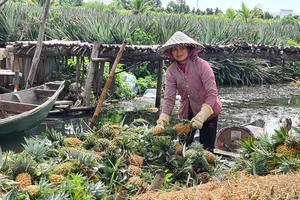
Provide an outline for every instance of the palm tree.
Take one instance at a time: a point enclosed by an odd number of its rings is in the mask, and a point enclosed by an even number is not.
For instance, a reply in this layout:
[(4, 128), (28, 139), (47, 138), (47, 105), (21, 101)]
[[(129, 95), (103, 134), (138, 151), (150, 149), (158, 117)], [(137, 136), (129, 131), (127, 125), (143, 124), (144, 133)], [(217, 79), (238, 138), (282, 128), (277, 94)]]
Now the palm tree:
[(131, 8), (133, 12), (133, 14), (136, 14), (141, 13), (147, 10), (151, 9), (151, 5), (152, 1), (150, 0), (132, 0), (130, 3)]
[(246, 22), (246, 23), (253, 19), (261, 14), (262, 10), (256, 7), (252, 10), (250, 10), (242, 1), (242, 9), (239, 11), (238, 12), (239, 15), (242, 19), (242, 21)]

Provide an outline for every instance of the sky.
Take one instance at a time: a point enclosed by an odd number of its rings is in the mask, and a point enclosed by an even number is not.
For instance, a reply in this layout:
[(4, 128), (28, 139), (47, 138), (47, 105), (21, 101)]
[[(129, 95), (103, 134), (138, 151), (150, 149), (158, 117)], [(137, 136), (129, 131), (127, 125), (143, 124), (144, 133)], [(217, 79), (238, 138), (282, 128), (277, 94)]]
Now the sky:
[[(224, 12), (229, 8), (236, 10), (237, 10), (241, 9), (241, 5), (243, 1), (249, 9), (253, 9), (254, 7), (258, 7), (262, 9), (265, 13), (267, 11), (271, 13), (279, 13), (281, 8), (282, 9), (286, 9), (293, 10), (294, 15), (296, 13), (300, 14), (300, 0), (242, 0), (244, 1), (238, 0), (185, 0), (187, 5), (189, 5), (190, 9), (197, 8), (197, 5), (199, 9), (203, 11), (207, 8), (211, 8), (215, 9), (217, 7), (223, 11)], [(161, 0), (163, 8), (167, 6), (166, 5), (172, 0)], [(176, 2), (176, 0), (173, 1)]]

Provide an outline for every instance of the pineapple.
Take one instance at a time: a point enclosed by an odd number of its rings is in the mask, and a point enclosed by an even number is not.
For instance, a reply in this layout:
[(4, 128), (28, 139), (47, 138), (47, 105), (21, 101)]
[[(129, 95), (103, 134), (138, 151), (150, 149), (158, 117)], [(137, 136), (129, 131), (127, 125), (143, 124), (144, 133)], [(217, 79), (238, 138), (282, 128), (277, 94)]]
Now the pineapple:
[(175, 146), (176, 150), (176, 152), (178, 155), (182, 155), (183, 149), (183, 145), (181, 145), (181, 144), (177, 142)]
[(25, 188), (26, 186), (30, 186), (32, 183), (31, 179), (31, 175), (27, 173), (21, 173), (17, 175), (15, 179), (16, 182), (18, 182), (20, 183), (16, 186), (19, 188)]
[(29, 196), (36, 196), (39, 191), (39, 186), (35, 185), (31, 185), (27, 186), (23, 189), (26, 191), (31, 195)]
[(211, 152), (207, 150), (205, 150), (203, 151), (206, 159), (209, 164), (214, 164), (216, 160), (216, 156)]
[(164, 128), (159, 127), (155, 127), (151, 129), (153, 130), (152, 131), (153, 135), (157, 135), (163, 132), (164, 132)]
[(100, 137), (101, 138), (106, 138), (111, 139), (115, 136), (116, 132), (112, 125), (111, 125), (105, 124), (107, 125), (104, 125), (97, 131), (96, 136)]
[(180, 120), (182, 121), (177, 124), (173, 126), (173, 130), (177, 133), (178, 136), (186, 136), (190, 133), (191, 129), (191, 124), (189, 120)]
[(74, 163), (69, 161), (64, 163), (63, 163), (57, 166), (54, 169), (53, 173), (55, 174), (66, 175), (73, 170), (74, 164)]
[(298, 151), (300, 150), (300, 137), (298, 136), (291, 135), (287, 137), (286, 136), (285, 143), (285, 144), (287, 147), (294, 148)]
[(58, 184), (64, 181), (65, 179), (62, 175), (54, 174), (53, 174), (49, 176), (49, 182), (52, 183)]
[(132, 176), (134, 177), (130, 177), (127, 182), (128, 184), (132, 184), (133, 185), (138, 186), (143, 182), (141, 178), (138, 176)]
[(75, 146), (81, 146), (84, 142), (77, 138), (73, 137), (69, 137), (64, 139), (64, 143), (68, 146), (68, 145)]
[(100, 152), (106, 150), (106, 148), (110, 147), (111, 145), (112, 147), (112, 143), (109, 139), (105, 138), (101, 138), (97, 140), (94, 147), (92, 148), (95, 152), (96, 151)]
[(129, 165), (128, 167), (130, 174), (134, 176), (135, 175), (137, 175), (142, 172), (142, 169), (139, 167), (133, 165)]
[(130, 164), (136, 166), (140, 167), (141, 166), (143, 165), (143, 157), (136, 155), (138, 154), (132, 153), (130, 155)]
[(288, 147), (285, 145), (280, 145), (276, 147), (276, 153), (281, 154), (282, 154), (286, 155), (290, 157), (294, 157), (294, 156), (297, 151), (295, 148)]
[(32, 177), (33, 176), (35, 171), (36, 163), (31, 156), (25, 152), (20, 154), (19, 154), (15, 157), (14, 158), (12, 162), (13, 164), (10, 171), (11, 175), (15, 181), (21, 183), (17, 186), (20, 187), (25, 187), (29, 185), (31, 185)]
[(112, 125), (113, 131), (114, 129), (115, 134), (120, 134), (121, 130), (122, 132), (122, 127), (118, 125)]

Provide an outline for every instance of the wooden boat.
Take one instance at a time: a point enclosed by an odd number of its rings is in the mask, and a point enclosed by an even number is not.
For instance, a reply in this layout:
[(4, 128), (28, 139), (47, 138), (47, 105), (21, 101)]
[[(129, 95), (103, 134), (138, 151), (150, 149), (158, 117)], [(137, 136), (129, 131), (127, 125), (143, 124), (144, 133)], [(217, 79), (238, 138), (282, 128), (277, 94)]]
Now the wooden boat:
[(30, 129), (40, 124), (47, 116), (49, 112), (52, 108), (60, 93), (64, 87), (64, 81), (55, 81), (53, 82), (49, 82), (39, 86), (10, 93), (0, 94), (0, 135), (8, 134), (12, 134), (22, 132)]

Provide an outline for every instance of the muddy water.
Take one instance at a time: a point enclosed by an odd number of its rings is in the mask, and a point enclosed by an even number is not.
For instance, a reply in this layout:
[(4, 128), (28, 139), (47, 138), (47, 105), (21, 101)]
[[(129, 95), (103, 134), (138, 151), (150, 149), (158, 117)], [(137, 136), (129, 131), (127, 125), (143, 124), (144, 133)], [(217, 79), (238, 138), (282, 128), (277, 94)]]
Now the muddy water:
[[(300, 126), (299, 122), (300, 102), (300, 88), (291, 87), (287, 84), (280, 84), (276, 85), (268, 85), (245, 87), (219, 87), (219, 96), (223, 105), (223, 111), (219, 118), (218, 130), (233, 125), (243, 125), (259, 119), (266, 121), (266, 132), (270, 134), (274, 133), (274, 129), (278, 129), (280, 125), (280, 118), (291, 118), (294, 126)], [(24, 137), (28, 137), (45, 133), (46, 127), (61, 132), (66, 135), (83, 132), (87, 131), (93, 112), (91, 113), (74, 113), (70, 115), (51, 115), (39, 126), (29, 131), (12, 136), (0, 137), (0, 144), (3, 150), (12, 150), (19, 151), (24, 143)], [(131, 123), (134, 119), (141, 118), (146, 120), (154, 125), (156, 120), (159, 116), (159, 112), (149, 112), (148, 109), (154, 107), (155, 99), (142, 97), (132, 101), (116, 104), (103, 106), (98, 120), (103, 124), (109, 123), (122, 125)], [(178, 123), (177, 114), (179, 103), (178, 101), (173, 112), (171, 124)]]

